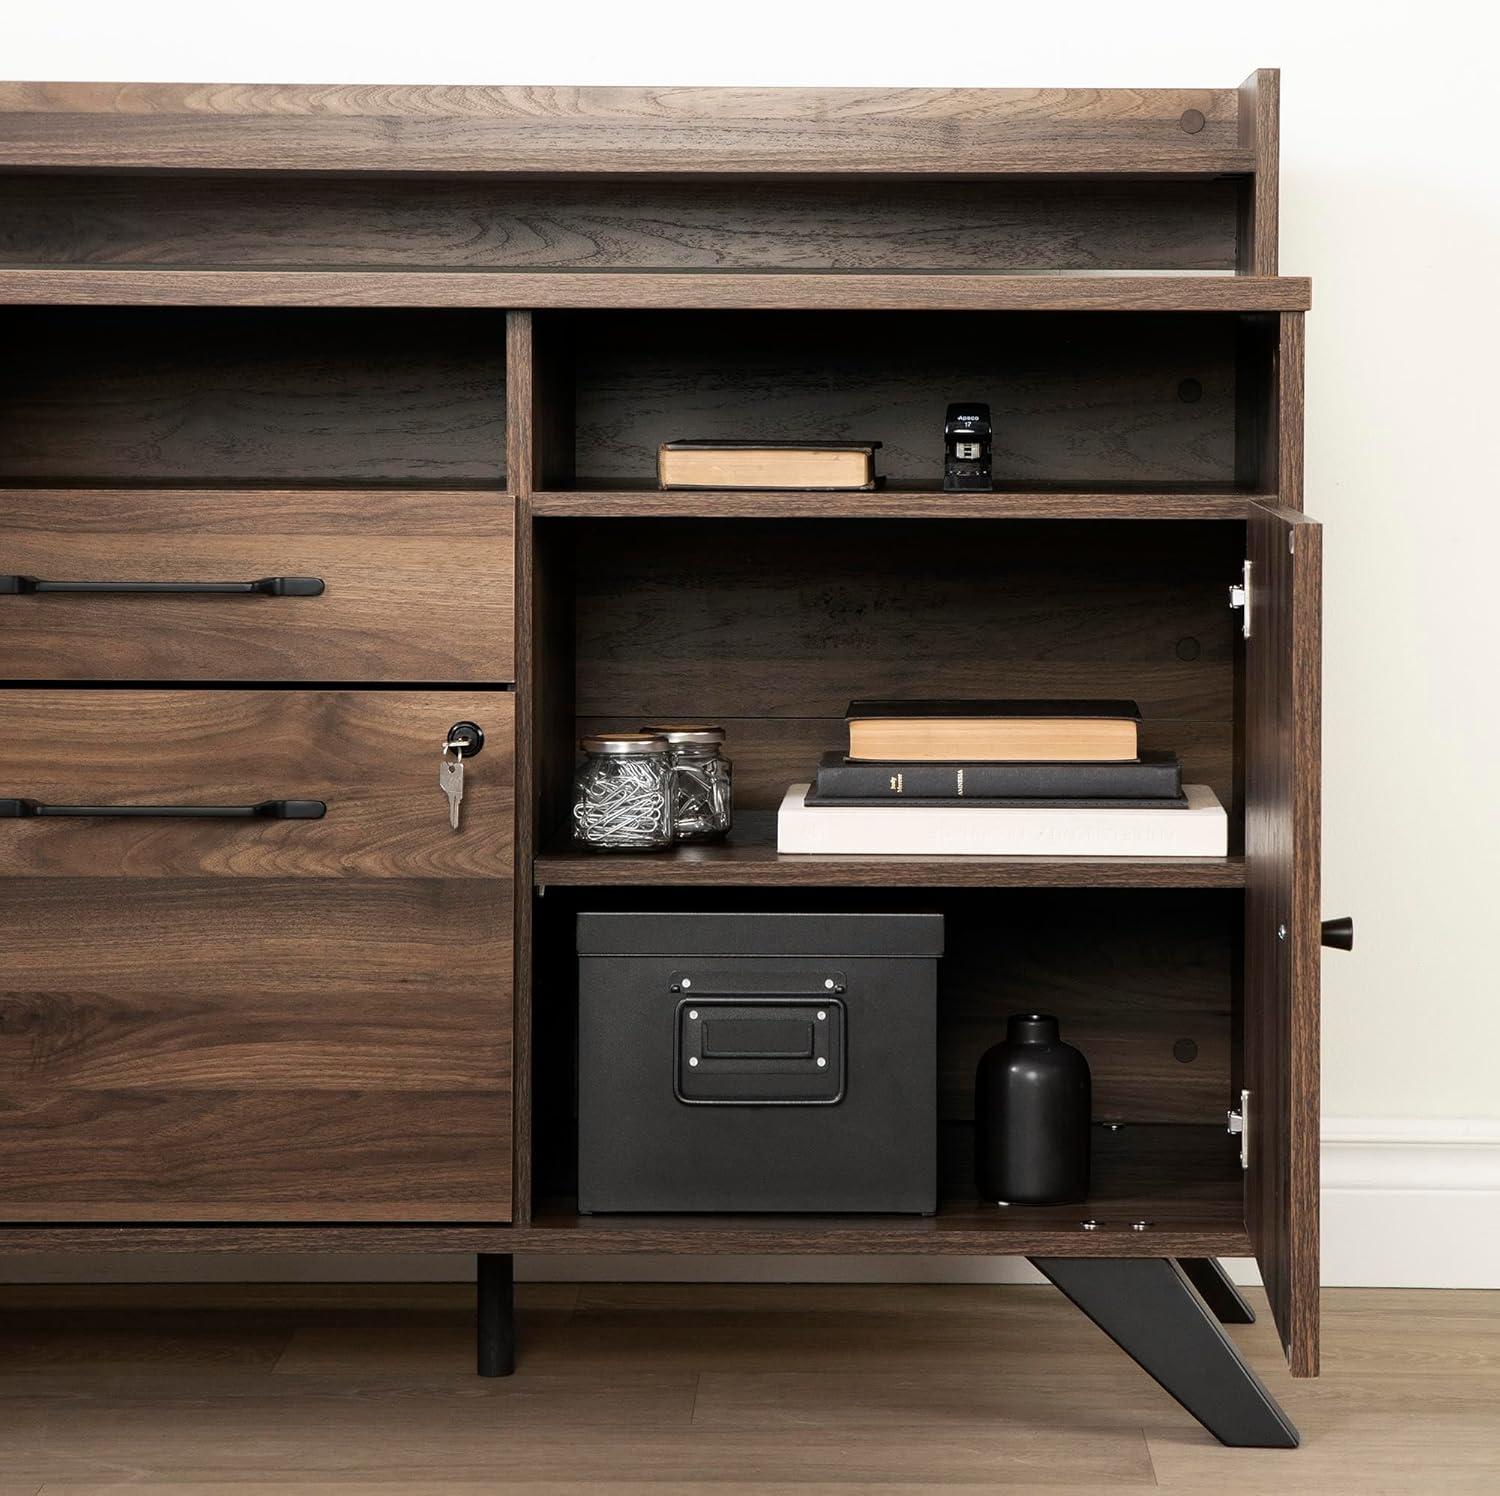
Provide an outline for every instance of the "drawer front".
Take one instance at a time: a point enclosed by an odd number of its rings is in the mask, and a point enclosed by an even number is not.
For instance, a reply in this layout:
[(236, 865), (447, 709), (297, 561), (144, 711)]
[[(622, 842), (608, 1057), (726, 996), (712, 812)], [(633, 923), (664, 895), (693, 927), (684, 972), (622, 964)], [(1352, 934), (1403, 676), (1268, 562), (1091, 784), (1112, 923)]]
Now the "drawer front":
[[(241, 806), (279, 800), (324, 802), (322, 819), (0, 818), (0, 877), (178, 878), (207, 875), (247, 878), (511, 878), (514, 815), (514, 693), (498, 690), (45, 690), (21, 688), (0, 692), (0, 797), (58, 806)], [(466, 762), (460, 829), (453, 831), (438, 780), (444, 736), (459, 721), (477, 722), (487, 737), (482, 753)]]
[(462, 880), (16, 879), (0, 885), (0, 1222), (507, 1222), (511, 1216), (511, 883), (503, 878)]
[[(513, 679), (514, 499), (496, 492), (183, 490), (17, 490), (0, 492), (4, 537), (0, 574), (0, 675), (10, 679), (376, 682), (464, 681), (507, 682)], [(304, 578), (323, 585), (255, 592), (84, 592), (35, 587), (38, 583), (242, 583)]]

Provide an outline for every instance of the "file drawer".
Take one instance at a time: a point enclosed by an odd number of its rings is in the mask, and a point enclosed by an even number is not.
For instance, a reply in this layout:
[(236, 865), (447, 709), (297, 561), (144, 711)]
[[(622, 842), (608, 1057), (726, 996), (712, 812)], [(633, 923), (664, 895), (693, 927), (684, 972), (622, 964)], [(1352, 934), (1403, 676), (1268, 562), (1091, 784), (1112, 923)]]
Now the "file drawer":
[[(513, 846), (514, 693), (498, 690), (19, 689), (0, 692), (0, 797), (60, 807), (218, 806), (238, 809), (281, 801), (323, 801), (322, 819), (189, 819), (131, 816), (0, 818), (0, 876), (155, 878), (214, 876), (292, 878), (510, 878)], [(438, 781), (444, 735), (459, 721), (475, 721), (487, 736), (482, 754), (467, 761), (459, 831), (453, 832)]]
[(0, 493), (4, 538), (0, 573), (0, 676), (10, 679), (461, 682), (507, 682), (513, 679), (513, 498), (496, 492), (388, 490), (16, 490)]
[[(27, 812), (0, 817), (0, 1110), (6, 1126), (0, 1222), (508, 1222), (511, 1212), (513, 695), (497, 691), (17, 690), (0, 693), (0, 807)], [(437, 775), (444, 735), (460, 720), (483, 727), (484, 749), (467, 762), (459, 828), (453, 831)], [(39, 806), (147, 811), (158, 806), (221, 807), (223, 818), (35, 814)], [(273, 801), (322, 802), (317, 820), (228, 813)]]
[(0, 887), (0, 1115), (4, 1124), (0, 1222), (507, 1222), (511, 1217), (511, 884), (505, 879), (438, 880), (16, 879)]

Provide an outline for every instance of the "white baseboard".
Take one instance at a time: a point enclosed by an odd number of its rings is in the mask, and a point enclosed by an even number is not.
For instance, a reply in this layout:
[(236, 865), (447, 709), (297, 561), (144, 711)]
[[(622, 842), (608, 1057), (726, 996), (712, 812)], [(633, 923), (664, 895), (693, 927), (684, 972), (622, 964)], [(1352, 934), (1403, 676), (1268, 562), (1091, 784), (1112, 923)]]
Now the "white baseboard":
[[(1325, 1286), (1500, 1288), (1500, 1121), (1410, 1119), (1325, 1119), (1322, 1134), (1322, 1276)], [(523, 1257), (516, 1264), (521, 1281), (780, 1281), (1013, 1283), (1042, 1281), (1024, 1259), (975, 1257), (685, 1257), (671, 1256)], [(472, 1279), (473, 1263), (467, 1256), (90, 1254), (0, 1258), (0, 1282), (239, 1281), (459, 1281)], [(1225, 1266), (1238, 1283), (1256, 1283), (1259, 1279), (1253, 1260), (1232, 1259)]]
[(1322, 1274), (1324, 1285), (1432, 1288), (1500, 1288), (1500, 1121), (1470, 1119), (1349, 1119), (1325, 1119), (1322, 1131)]

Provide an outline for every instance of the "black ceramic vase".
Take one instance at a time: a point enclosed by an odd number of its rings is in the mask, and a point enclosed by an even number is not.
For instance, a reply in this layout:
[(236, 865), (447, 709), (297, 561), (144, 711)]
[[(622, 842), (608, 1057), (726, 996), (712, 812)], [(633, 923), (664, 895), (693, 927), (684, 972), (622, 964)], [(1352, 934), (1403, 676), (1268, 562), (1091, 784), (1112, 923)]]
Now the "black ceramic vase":
[(1004, 1203), (1051, 1204), (1083, 1201), (1089, 1190), (1090, 1152), (1091, 1080), (1088, 1064), (1081, 1052), (1060, 1040), (1057, 1018), (1041, 1014), (1016, 1014), (1008, 1019), (1006, 1039), (988, 1050), (979, 1063), (976, 1079), (976, 1182), (980, 1199)]

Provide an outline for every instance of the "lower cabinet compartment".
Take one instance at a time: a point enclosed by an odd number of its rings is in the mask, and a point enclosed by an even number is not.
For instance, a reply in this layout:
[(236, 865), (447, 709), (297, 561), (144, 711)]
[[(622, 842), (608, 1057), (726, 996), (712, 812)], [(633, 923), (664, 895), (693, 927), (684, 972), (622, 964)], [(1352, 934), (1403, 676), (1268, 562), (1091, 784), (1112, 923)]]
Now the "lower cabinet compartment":
[[(1243, 1024), (1236, 962), (1243, 897), (1235, 890), (799, 890), (794, 904), (773, 890), (551, 889), (536, 905), (536, 973), (531, 1031), (534, 1226), (526, 1246), (560, 1250), (692, 1250), (693, 1237), (730, 1233), (736, 1250), (1075, 1252), (1084, 1255), (1246, 1255), (1244, 1184), (1237, 1143), (1225, 1127), (1239, 1085)], [(944, 953), (937, 962), (936, 1215), (925, 1218), (825, 1215), (579, 1215), (579, 1090), (578, 913), (660, 914), (789, 911), (803, 913), (941, 913)], [(1031, 1010), (1057, 1015), (1064, 1039), (1084, 1052), (1093, 1075), (1092, 1186), (1085, 1203), (1006, 1207), (978, 1198), (974, 1176), (975, 1073), (981, 1055), (1005, 1036), (1007, 1015)], [(604, 957), (588, 960), (592, 982)]]
[[(0, 819), (0, 946), (6, 954), (0, 986), (0, 1223), (509, 1222), (511, 1215), (513, 697), (503, 692), (12, 691), (0, 696), (5, 791), (41, 801), (97, 804), (252, 802), (273, 794), (320, 797), (327, 809), (321, 820), (68, 817)], [(437, 775), (442, 735), (459, 719), (485, 727), (484, 754), (468, 765), (459, 831), (452, 830)], [(46, 745), (63, 733), (76, 745), (69, 767)]]

